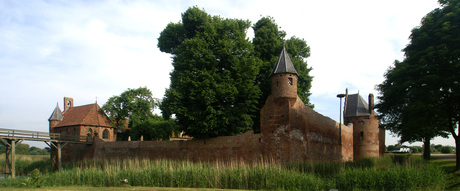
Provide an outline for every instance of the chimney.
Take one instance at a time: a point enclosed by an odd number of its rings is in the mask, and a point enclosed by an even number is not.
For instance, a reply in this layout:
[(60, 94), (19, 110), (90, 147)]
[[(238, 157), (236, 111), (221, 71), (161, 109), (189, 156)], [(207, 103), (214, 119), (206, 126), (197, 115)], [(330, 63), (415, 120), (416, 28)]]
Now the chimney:
[(73, 98), (65, 97), (64, 98), (64, 112), (65, 112), (70, 108), (74, 106), (74, 103)]
[(368, 98), (369, 106), (369, 111), (372, 115), (374, 111), (374, 95), (371, 93), (370, 93)]

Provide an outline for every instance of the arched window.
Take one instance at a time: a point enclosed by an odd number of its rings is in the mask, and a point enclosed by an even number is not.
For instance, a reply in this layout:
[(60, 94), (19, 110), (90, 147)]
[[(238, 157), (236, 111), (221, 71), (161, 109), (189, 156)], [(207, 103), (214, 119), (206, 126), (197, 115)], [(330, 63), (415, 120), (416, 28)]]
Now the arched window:
[(92, 137), (92, 129), (90, 128), (88, 128), (88, 132), (87, 133), (88, 137)]
[(109, 138), (108, 135), (109, 133), (107, 129), (106, 128), (103, 132), (103, 136), (102, 134), (103, 138), (102, 136), (103, 139), (108, 139)]

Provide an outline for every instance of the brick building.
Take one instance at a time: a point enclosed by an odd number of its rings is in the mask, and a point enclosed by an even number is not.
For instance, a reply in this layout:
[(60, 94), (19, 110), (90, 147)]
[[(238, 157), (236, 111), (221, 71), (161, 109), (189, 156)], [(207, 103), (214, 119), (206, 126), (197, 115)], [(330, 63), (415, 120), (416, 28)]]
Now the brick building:
[[(73, 99), (65, 97), (64, 100), (64, 111), (61, 111), (58, 105), (56, 107), (48, 120), (49, 122), (49, 132), (58, 133), (65, 135), (71, 135), (90, 138), (91, 139), (96, 136), (105, 141), (116, 141), (116, 132), (115, 128), (110, 125), (108, 118), (103, 112), (101, 114), (99, 105), (97, 103), (74, 107), (73, 103)], [(81, 139), (81, 141), (85, 141), (85, 139)]]

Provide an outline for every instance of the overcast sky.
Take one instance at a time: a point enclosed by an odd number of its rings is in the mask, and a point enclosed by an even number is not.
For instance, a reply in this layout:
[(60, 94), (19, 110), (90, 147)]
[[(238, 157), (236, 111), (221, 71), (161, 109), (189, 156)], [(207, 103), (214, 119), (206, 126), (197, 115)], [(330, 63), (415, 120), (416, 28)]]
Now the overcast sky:
[[(383, 75), (396, 59), (400, 60), (404, 59), (402, 50), (409, 42), (408, 38), (412, 28), (419, 26), (422, 18), (429, 12), (439, 6), (436, 0), (387, 0), (383, 1), (353, 0), (346, 1), (340, 0), (318, 1), (311, 0), (295, 1), (242, 0), (212, 1), (170, 0), (134, 1), (111, 0), (101, 1), (62, 1), (20, 0), (16, 1), (0, 0), (0, 128), (20, 129), (48, 132), (48, 120), (57, 103), (63, 110), (63, 97), (73, 97), (76, 106), (97, 102), (101, 106), (112, 96), (120, 94), (129, 88), (148, 87), (156, 98), (162, 98), (165, 90), (169, 85), (169, 74), (172, 70), (171, 55), (160, 52), (157, 46), (157, 37), (170, 21), (176, 23), (181, 20), (181, 14), (188, 8), (195, 5), (205, 10), (209, 14), (229, 18), (247, 19), (254, 23), (264, 16), (272, 16), (281, 29), (287, 32), (287, 38), (294, 36), (305, 39), (311, 48), (311, 57), (307, 59), (308, 65), (313, 68), (311, 75), (313, 76), (311, 101), (318, 112), (337, 121), (339, 120), (339, 100), (336, 95), (344, 92), (347, 87), (350, 93), (358, 93), (366, 99), (370, 92), (378, 96), (375, 86), (384, 80)], [(454, 145), (453, 139), (435, 139), (434, 144)], [(386, 144), (395, 144), (398, 139), (393, 137), (387, 132)], [(253, 32), (250, 28), (247, 35), (252, 39)]]

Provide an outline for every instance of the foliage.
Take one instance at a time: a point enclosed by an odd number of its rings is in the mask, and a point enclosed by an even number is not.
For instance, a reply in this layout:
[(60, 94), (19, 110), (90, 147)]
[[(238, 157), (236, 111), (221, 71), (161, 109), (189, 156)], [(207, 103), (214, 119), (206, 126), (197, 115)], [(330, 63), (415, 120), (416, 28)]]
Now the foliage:
[(406, 58), (402, 61), (396, 60), (394, 65), (385, 74), (386, 81), (376, 87), (381, 93), (380, 102), (377, 106), (383, 120), (383, 127), (401, 136), (401, 142), (424, 141), (425, 147), (424, 157), (429, 159), (429, 147), (431, 139), (436, 136), (446, 136), (450, 132), (459, 145), (458, 135), (455, 131), (456, 125), (460, 120), (460, 87), (458, 79), (460, 72), (460, 4), (458, 0), (440, 0), (442, 7), (429, 12), (422, 20), (422, 25), (413, 29), (410, 37), (411, 41), (404, 50)]
[(41, 186), (43, 182), (42, 175), (38, 169), (34, 169), (27, 177), (25, 177), (24, 181), (21, 183), (25, 186), (30, 187), (41, 187)]
[[(43, 186), (81, 186), (110, 187), (125, 186), (122, 180), (127, 179), (130, 186), (165, 187), (231, 189), (262, 190), (329, 190), (333, 189), (346, 190), (441, 190), (446, 183), (447, 177), (443, 171), (435, 165), (429, 164), (419, 158), (405, 155), (400, 157), (397, 164), (392, 156), (348, 162), (320, 162), (316, 163), (304, 162), (289, 164), (282, 164), (274, 162), (260, 162), (252, 164), (247, 164), (241, 161), (234, 161), (226, 163), (218, 162), (201, 162), (195, 163), (187, 161), (159, 160), (87, 160), (65, 165), (63, 171), (51, 173), (42, 173)], [(14, 180), (0, 181), (0, 186), (5, 187), (20, 186), (19, 182), (24, 182), (24, 176)]]
[(449, 146), (444, 146), (440, 148), (440, 152), (446, 154), (453, 153), (453, 148)]
[(280, 28), (272, 17), (263, 17), (256, 22), (252, 27), (254, 31), (254, 37), (253, 42), (255, 53), (262, 61), (259, 72), (256, 77), (256, 82), (261, 90), (261, 95), (258, 101), (258, 108), (254, 114), (256, 117), (255, 124), (253, 128), (258, 133), (260, 126), (260, 110), (264, 105), (266, 100), (271, 93), (271, 81), (269, 76), (280, 54), (284, 43), (293, 64), (298, 74), (298, 90), (297, 92), (300, 99), (309, 107), (313, 108), (314, 106), (309, 100), (311, 84), (313, 78), (309, 73), (312, 69), (307, 64), (306, 60), (310, 55), (310, 48), (304, 39), (301, 39), (294, 36), (286, 40), (286, 32), (278, 29)]
[(20, 143), (21, 144), (17, 144), (15, 147), (16, 151), (16, 154), (28, 154), (29, 152), (29, 147), (30, 147), (28, 144), (24, 144)]
[(154, 115), (153, 117), (146, 120), (136, 125), (136, 127), (131, 130), (130, 133), (132, 140), (139, 140), (141, 136), (143, 136), (143, 140), (147, 141), (148, 140), (169, 140), (169, 139), (176, 130), (177, 128), (177, 124), (175, 120), (173, 119), (166, 120), (160, 116)]
[(128, 127), (130, 128), (135, 126), (138, 123), (140, 123), (152, 117), (154, 108), (156, 103), (152, 95), (151, 91), (145, 87), (140, 87), (136, 89), (131, 89), (129, 88), (118, 96), (113, 96), (108, 99), (101, 109), (101, 112), (105, 113), (111, 120), (114, 126), (121, 130), (124, 130), (126, 122), (129, 121)]
[(285, 40), (286, 32), (284, 31), (280, 31), (278, 26), (273, 18), (269, 17), (263, 17), (258, 22), (253, 25), (254, 35), (253, 43), (256, 54), (263, 62), (260, 68), (260, 70), (257, 76), (257, 83), (260, 84), (260, 88), (262, 91), (262, 95), (258, 102), (262, 107), (271, 92), (270, 80), (268, 76), (271, 72), (278, 58), (283, 46), (284, 41), (285, 42), (288, 53), (299, 75), (298, 82), (298, 95), (305, 104), (313, 108), (313, 104), (309, 100), (311, 84), (313, 76), (308, 75), (312, 68), (307, 66), (306, 58), (310, 57), (310, 49), (305, 40), (294, 36), (289, 39)]
[(195, 138), (204, 138), (239, 134), (251, 128), (253, 124), (254, 113), (260, 92), (259, 88), (255, 83), (255, 77), (258, 72), (260, 61), (253, 53), (253, 46), (246, 37), (246, 30), (251, 26), (249, 21), (234, 19), (226, 19), (216, 16), (212, 17), (203, 10), (196, 7), (192, 7), (182, 14), (182, 22), (168, 24), (166, 28), (162, 31), (158, 40), (158, 46), (161, 51), (172, 54), (174, 70), (170, 73), (171, 79), (170, 87), (166, 90), (164, 98), (160, 106), (163, 115), (167, 120), (174, 114), (178, 122), (180, 130)]
[(412, 146), (411, 149), (411, 153), (422, 153), (423, 152), (423, 148), (419, 146)]

